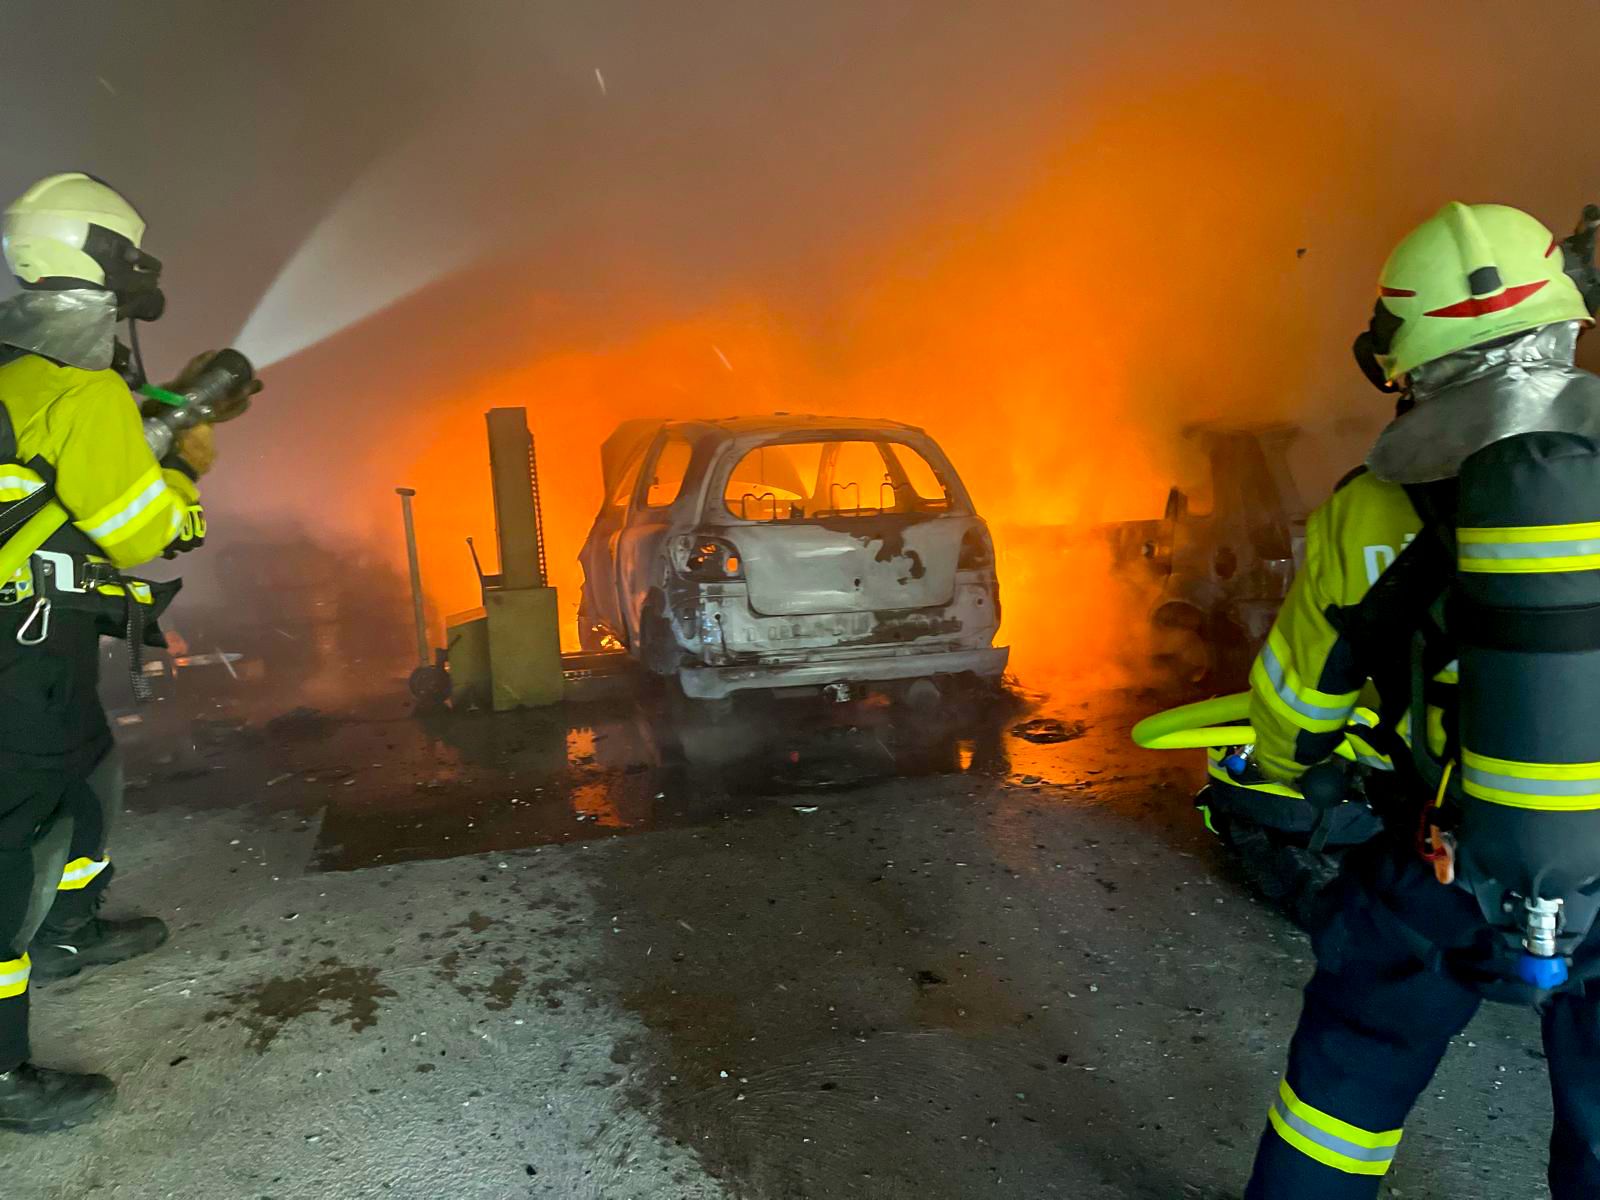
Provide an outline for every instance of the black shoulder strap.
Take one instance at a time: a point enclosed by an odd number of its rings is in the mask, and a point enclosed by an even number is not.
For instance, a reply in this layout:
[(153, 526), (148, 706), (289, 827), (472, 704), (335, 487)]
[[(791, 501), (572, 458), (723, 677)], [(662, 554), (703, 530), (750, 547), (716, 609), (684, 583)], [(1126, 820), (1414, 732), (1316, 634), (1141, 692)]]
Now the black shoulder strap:
[(1459, 491), (1459, 481), (1453, 478), (1428, 484), (1404, 485), (1406, 495), (1422, 520), (1423, 528), (1418, 535), (1418, 540), (1430, 533), (1437, 539), (1448, 556), (1446, 566), (1449, 577), (1454, 575), (1456, 550), (1455, 521)]
[[(1379, 694), (1384, 725), (1392, 730), (1412, 705), (1413, 681), (1413, 640), (1418, 633), (1437, 647), (1442, 644), (1442, 632), (1434, 618), (1435, 607), (1453, 580), (1455, 569), (1454, 531), (1447, 513), (1453, 510), (1453, 494), (1447, 494), (1441, 484), (1406, 489), (1423, 522), (1422, 529), (1378, 578), (1357, 605), (1330, 608), (1325, 616), (1350, 646), (1359, 671), (1373, 682)], [(1439, 647), (1428, 656), (1444, 658), (1445, 650)]]
[(40, 456), (36, 455), (25, 463), (21, 463), (14, 424), (4, 404), (0, 402), (0, 465), (9, 464), (25, 465), (42, 479), (45, 485), (24, 498), (0, 505), (0, 542), (2, 542), (54, 498), (56, 473), (53, 466)]
[(1369, 472), (1369, 468), (1364, 464), (1360, 464), (1350, 470), (1337, 481), (1332, 490), (1335, 495), (1356, 480)]

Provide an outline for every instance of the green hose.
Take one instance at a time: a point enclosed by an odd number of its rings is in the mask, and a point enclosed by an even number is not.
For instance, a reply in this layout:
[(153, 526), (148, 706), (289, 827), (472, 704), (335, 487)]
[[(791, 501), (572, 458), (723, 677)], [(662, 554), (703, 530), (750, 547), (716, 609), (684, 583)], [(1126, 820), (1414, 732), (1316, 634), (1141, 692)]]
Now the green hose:
[(1132, 731), (1132, 740), (1142, 748), (1163, 750), (1205, 748), (1253, 744), (1257, 738), (1251, 725), (1239, 723), (1248, 720), (1250, 693), (1241, 692), (1192, 703), (1152, 715), (1139, 722)]
[[(1251, 694), (1246, 692), (1217, 697), (1157, 713), (1139, 722), (1132, 730), (1132, 740), (1140, 747), (1157, 750), (1173, 750), (1254, 745), (1256, 738), (1255, 729), (1247, 724), (1222, 724), (1247, 720)], [(1362, 726), (1377, 726), (1379, 717), (1369, 709), (1357, 707), (1352, 713), (1352, 729), (1359, 735)], [(1347, 736), (1334, 752), (1345, 759), (1360, 760), (1360, 752)]]
[(188, 403), (188, 397), (148, 383), (143, 385), (138, 389), (140, 393), (148, 398), (156, 400), (170, 407), (182, 407)]

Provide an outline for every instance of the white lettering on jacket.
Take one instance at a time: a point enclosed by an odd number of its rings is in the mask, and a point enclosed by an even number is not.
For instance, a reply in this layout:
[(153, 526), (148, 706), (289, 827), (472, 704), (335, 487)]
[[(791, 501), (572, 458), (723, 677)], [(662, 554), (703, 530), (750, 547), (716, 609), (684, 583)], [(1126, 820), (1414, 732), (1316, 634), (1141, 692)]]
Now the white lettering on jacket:
[[(1363, 547), (1364, 563), (1369, 586), (1375, 584), (1380, 576), (1397, 559), (1398, 551), (1394, 547), (1384, 544), (1374, 544)], [(1402, 541), (1401, 550), (1414, 540), (1415, 534), (1406, 534)]]

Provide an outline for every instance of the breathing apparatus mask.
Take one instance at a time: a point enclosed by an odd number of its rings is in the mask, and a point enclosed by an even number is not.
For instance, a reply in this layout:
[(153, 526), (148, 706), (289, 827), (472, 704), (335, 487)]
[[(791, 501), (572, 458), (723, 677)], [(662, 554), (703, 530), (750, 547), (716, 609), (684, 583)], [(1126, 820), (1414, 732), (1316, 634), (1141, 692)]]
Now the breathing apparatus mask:
[[(1358, 335), (1352, 347), (1356, 362), (1363, 374), (1378, 390), (1387, 394), (1402, 394), (1400, 385), (1389, 380), (1380, 361), (1380, 356), (1386, 356), (1390, 351), (1394, 337), (1403, 322), (1386, 307), (1381, 298), (1375, 304), (1367, 329)], [(1397, 416), (1409, 409), (1414, 403), (1403, 394), (1397, 402)]]
[(84, 248), (105, 270), (105, 288), (114, 296), (116, 320), (127, 322), (127, 342), (115, 341), (112, 365), (134, 391), (143, 389), (148, 383), (138, 336), (138, 321), (153, 322), (165, 314), (166, 298), (160, 286), (161, 261), (123, 236), (100, 226), (91, 226)]

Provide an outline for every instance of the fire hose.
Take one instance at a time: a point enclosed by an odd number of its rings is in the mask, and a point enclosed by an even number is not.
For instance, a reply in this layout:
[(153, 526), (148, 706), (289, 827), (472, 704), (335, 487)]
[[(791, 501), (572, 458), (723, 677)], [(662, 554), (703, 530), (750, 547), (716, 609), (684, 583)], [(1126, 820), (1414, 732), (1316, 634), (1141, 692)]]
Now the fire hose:
[[(1138, 722), (1132, 730), (1132, 740), (1142, 748), (1158, 750), (1245, 748), (1255, 744), (1255, 729), (1247, 723), (1251, 694), (1242, 692), (1191, 703), (1155, 714)], [(1357, 708), (1353, 714), (1355, 721), (1336, 751), (1338, 756), (1354, 761), (1359, 758), (1359, 750), (1351, 743), (1350, 732), (1358, 734), (1363, 725), (1376, 723), (1376, 716), (1369, 711)]]

